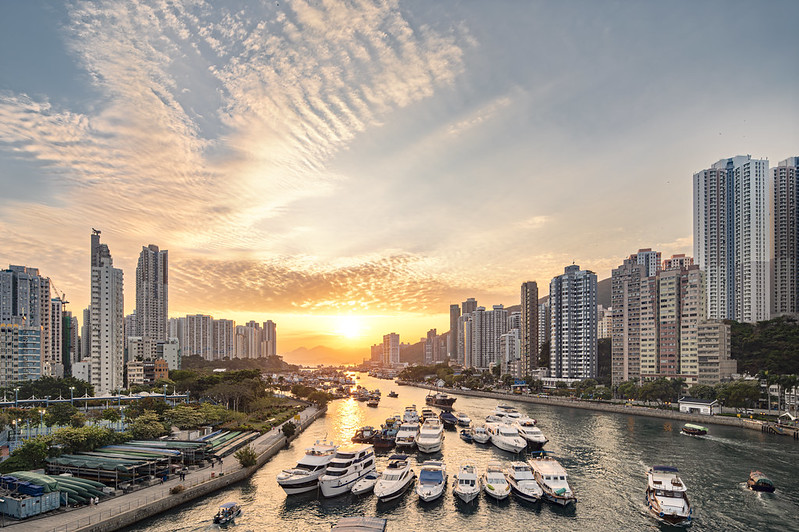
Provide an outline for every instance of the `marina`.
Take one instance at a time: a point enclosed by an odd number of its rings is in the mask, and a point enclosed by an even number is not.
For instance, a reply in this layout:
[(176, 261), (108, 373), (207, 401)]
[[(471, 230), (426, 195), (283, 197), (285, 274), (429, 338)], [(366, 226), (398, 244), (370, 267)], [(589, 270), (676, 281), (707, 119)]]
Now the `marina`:
[[(713, 433), (703, 438), (689, 438), (679, 434), (683, 423), (669, 420), (513, 402), (518, 411), (535, 419), (550, 441), (545, 445), (568, 474), (568, 481), (578, 501), (565, 507), (542, 501), (530, 503), (514, 495), (496, 503), (481, 492), (469, 505), (454, 496), (453, 491), (461, 465), (468, 460), (476, 466), (478, 480), (492, 461), (506, 467), (528, 455), (507, 453), (490, 444), (467, 443), (454, 435), (444, 440), (440, 453), (424, 454), (404, 449), (418, 475), (425, 460), (443, 460), (451, 477), (442, 495), (431, 502), (422, 502), (413, 489), (392, 501), (380, 503), (372, 493), (324, 498), (315, 493), (287, 496), (275, 481), (278, 472), (294, 466), (316, 440), (328, 439), (339, 445), (346, 445), (358, 427), (377, 426), (410, 404), (424, 404), (426, 390), (403, 386), (401, 398), (384, 398), (376, 409), (352, 399), (331, 402), (327, 414), (315, 422), (286, 449), (278, 454), (250, 479), (126, 530), (134, 531), (175, 532), (213, 530), (210, 518), (226, 501), (236, 500), (244, 509), (235, 526), (242, 530), (256, 530), (269, 523), (270, 529), (290, 531), (329, 530), (341, 517), (369, 516), (388, 520), (387, 530), (516, 529), (522, 521), (537, 529), (570, 531), (591, 529), (603, 521), (613, 522), (618, 529), (658, 530), (661, 525), (652, 517), (645, 503), (646, 471), (656, 464), (675, 465), (689, 488), (693, 515), (692, 530), (725, 530), (772, 529), (784, 527), (784, 517), (791, 514), (799, 504), (799, 492), (794, 481), (799, 475), (799, 449), (791, 439), (733, 427), (713, 426)], [(459, 396), (457, 408), (479, 423), (496, 409), (498, 400)], [(755, 492), (745, 486), (751, 470), (764, 471), (779, 489), (773, 494)], [(358, 382), (372, 389), (386, 386), (385, 382), (362, 375)], [(393, 450), (377, 454), (377, 471), (385, 470)]]

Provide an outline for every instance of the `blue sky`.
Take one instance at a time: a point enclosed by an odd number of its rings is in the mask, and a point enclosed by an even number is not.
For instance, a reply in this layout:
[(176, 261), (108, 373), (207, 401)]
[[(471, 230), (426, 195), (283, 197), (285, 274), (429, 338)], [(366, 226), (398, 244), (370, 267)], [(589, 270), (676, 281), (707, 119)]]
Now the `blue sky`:
[[(691, 253), (691, 174), (721, 158), (746, 153), (776, 161), (799, 154), (796, 2), (424, 1), (356, 1), (205, 2), (200, 1), (0, 2), (0, 262), (37, 266), (65, 292), (77, 311), (88, 301), (88, 239), (91, 227), (101, 228), (117, 264), (125, 270), (127, 311), (134, 307), (135, 261), (141, 246), (153, 243), (171, 251), (171, 313), (206, 312), (222, 317), (277, 319), (283, 346), (368, 343), (392, 329), (413, 341), (431, 327), (447, 330), (447, 305), (475, 296), (483, 305), (516, 303), (521, 282), (536, 279), (543, 294), (551, 278), (573, 261), (605, 277), (630, 253), (649, 246), (665, 253)], [(345, 342), (336, 337), (339, 316), (353, 316), (362, 332)]]

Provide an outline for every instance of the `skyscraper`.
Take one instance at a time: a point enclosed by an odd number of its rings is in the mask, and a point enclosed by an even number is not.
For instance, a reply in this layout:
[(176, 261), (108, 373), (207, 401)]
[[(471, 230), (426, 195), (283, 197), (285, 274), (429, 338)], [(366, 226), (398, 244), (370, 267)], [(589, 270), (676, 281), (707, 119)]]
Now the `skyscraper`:
[(462, 302), (462, 310), (461, 314), (465, 315), (474, 312), (477, 308), (477, 303), (475, 298), (468, 298), (466, 301)]
[(236, 356), (236, 326), (234, 320), (222, 319), (213, 320), (213, 360), (221, 360), (226, 358), (231, 359)]
[(791, 157), (779, 163), (772, 171), (774, 252), (774, 270), (772, 307), (774, 314), (799, 313), (799, 157)]
[(153, 352), (145, 355), (145, 359), (155, 359), (155, 343), (166, 341), (168, 337), (168, 250), (159, 250), (159, 246), (151, 245), (143, 247), (138, 260), (136, 272), (136, 309), (135, 313), (136, 327), (136, 335), (152, 340), (148, 345), (152, 345)]
[(551, 337), (550, 356), (550, 374), (557, 378), (566, 378), (583, 379), (597, 377), (597, 278), (593, 272), (581, 269), (576, 265), (568, 265), (563, 275), (553, 278), (550, 284)]
[(622, 265), (612, 271), (611, 292), (612, 318), (611, 347), (611, 373), (613, 385), (635, 378), (640, 378), (640, 371), (641, 355), (640, 351), (641, 319), (641, 281), (647, 277), (645, 273), (646, 267), (637, 260), (635, 254), (624, 260)]
[(399, 352), (400, 338), (398, 333), (390, 333), (383, 336), (383, 353), (382, 362), (383, 366), (389, 367), (400, 363), (400, 356)]
[(214, 345), (213, 340), (213, 317), (209, 315), (196, 314), (198, 315), (187, 315), (185, 318), (185, 324), (183, 327), (183, 334), (184, 338), (181, 344), (182, 356), (200, 356), (206, 360), (213, 360)]
[(98, 395), (107, 394), (124, 387), (124, 320), (123, 271), (113, 267), (113, 261), (107, 245), (100, 243), (100, 232), (95, 230), (91, 236), (91, 306), (90, 347), (89, 351), (90, 363), (90, 381)]
[(521, 284), (521, 293), (520, 297), (521, 309), (521, 325), (519, 333), (521, 345), (520, 362), (518, 370), (522, 376), (527, 375), (530, 371), (538, 366), (539, 340), (539, 324), (538, 313), (539, 309), (538, 298), (538, 289), (536, 281), (529, 281)]
[(738, 156), (722, 160), (693, 175), (694, 201), (694, 254), (697, 263), (707, 276), (708, 314), (710, 318), (752, 322), (769, 319), (771, 291), (770, 280), (771, 243), (770, 208), (771, 198), (767, 160), (753, 159), (749, 156)]
[(263, 323), (264, 335), (265, 350), (262, 354), (262, 356), (275, 356), (276, 354), (277, 337), (276, 328), (276, 323), (270, 319)]
[[(36, 343), (40, 351), (38, 360), (40, 365), (38, 373), (47, 375), (52, 363), (52, 321), (51, 316), (52, 310), (50, 282), (49, 278), (41, 276), (36, 268), (10, 265), (7, 270), (0, 271), (0, 321), (17, 324), (25, 330), (33, 328), (37, 330), (39, 337)], [(26, 351), (29, 355), (30, 347), (33, 343), (28, 341), (27, 331), (22, 335), (25, 339)]]
[(458, 358), (457, 354), (459, 341), (458, 337), (459, 331), (458, 322), (461, 312), (459, 305), (455, 304), (450, 304), (450, 332), (447, 341), (447, 353), (450, 359), (454, 361)]

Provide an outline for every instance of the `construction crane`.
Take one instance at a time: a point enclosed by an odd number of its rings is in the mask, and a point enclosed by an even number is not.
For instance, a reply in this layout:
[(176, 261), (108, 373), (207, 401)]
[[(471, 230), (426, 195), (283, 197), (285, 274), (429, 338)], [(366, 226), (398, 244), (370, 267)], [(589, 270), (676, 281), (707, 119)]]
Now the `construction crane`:
[(62, 305), (66, 305), (70, 302), (66, 299), (65, 293), (60, 291), (51, 280), (51, 286), (58, 299), (62, 302)]

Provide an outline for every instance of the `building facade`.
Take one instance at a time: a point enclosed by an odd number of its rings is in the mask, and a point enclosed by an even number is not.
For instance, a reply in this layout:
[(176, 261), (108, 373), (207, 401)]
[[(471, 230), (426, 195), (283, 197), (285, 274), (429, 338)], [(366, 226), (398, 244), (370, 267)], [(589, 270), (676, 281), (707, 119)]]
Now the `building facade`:
[(393, 332), (383, 336), (383, 344), (382, 365), (388, 367), (400, 364), (400, 339), (399, 334)]
[(520, 293), (521, 315), (521, 326), (519, 331), (521, 344), (521, 351), (518, 372), (525, 376), (538, 366), (539, 342), (539, 316), (538, 289), (536, 281), (529, 281), (522, 284)]
[(773, 221), (774, 269), (772, 304), (774, 315), (793, 314), (799, 313), (799, 157), (792, 157), (780, 162), (771, 170), (773, 201)]
[(550, 376), (558, 378), (593, 378), (597, 376), (597, 275), (587, 270), (581, 270), (576, 264), (565, 267), (564, 274), (554, 278), (550, 284), (550, 302), (551, 322), (550, 345)]
[[(160, 250), (158, 246), (151, 244), (149, 246), (143, 247), (138, 260), (136, 271), (136, 307), (135, 316), (137, 336), (150, 338), (154, 347), (158, 341), (166, 341), (168, 337), (168, 250)], [(153, 358), (154, 354), (149, 358)]]

